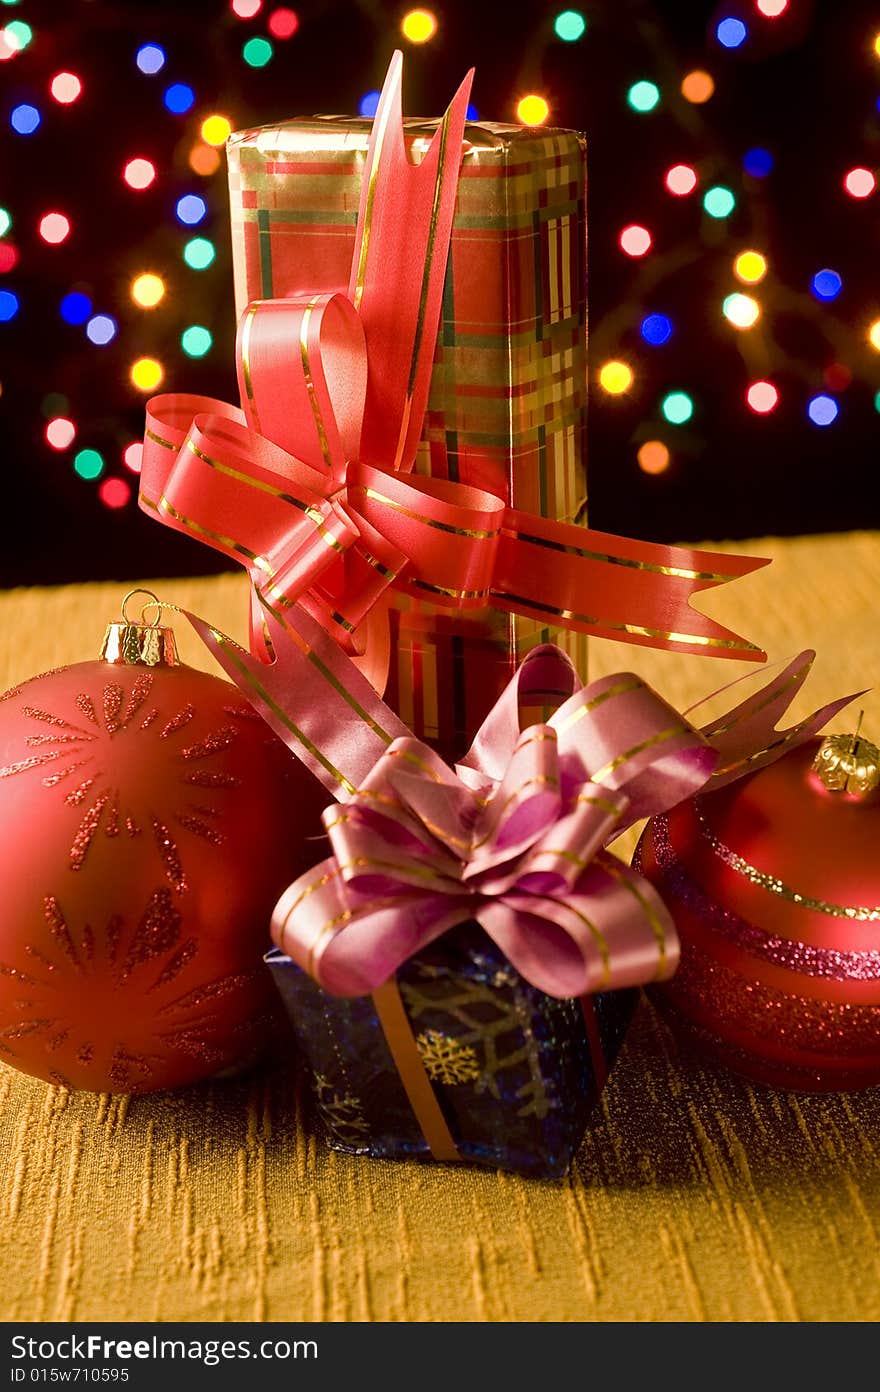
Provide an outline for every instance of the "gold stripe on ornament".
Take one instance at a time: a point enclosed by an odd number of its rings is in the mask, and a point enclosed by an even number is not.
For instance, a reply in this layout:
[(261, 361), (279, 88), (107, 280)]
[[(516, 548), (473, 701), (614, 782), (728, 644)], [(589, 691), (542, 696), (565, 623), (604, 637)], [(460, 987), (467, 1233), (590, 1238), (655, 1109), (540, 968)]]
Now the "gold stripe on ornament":
[(848, 906), (836, 904), (798, 892), (777, 877), (760, 870), (721, 841), (711, 829), (699, 804), (695, 801), (694, 810), (701, 834), (721, 860), (730, 868), (747, 879), (757, 887), (771, 893), (799, 907), (838, 918), (861, 922), (880, 922), (880, 907)]

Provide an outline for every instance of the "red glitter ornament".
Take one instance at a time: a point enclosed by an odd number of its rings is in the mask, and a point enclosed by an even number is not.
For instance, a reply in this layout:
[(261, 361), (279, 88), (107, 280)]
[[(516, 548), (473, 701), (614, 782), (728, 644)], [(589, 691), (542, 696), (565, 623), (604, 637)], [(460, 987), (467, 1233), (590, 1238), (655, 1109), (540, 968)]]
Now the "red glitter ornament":
[(806, 1091), (852, 1089), (880, 1083), (880, 769), (880, 754), (868, 741), (845, 735), (810, 741), (768, 767), (716, 791), (695, 798), (647, 824), (633, 861), (655, 886), (674, 916), (682, 947), (679, 971), (671, 981), (653, 989), (653, 998), (675, 1028), (710, 1057), (759, 1082)]
[(321, 834), (319, 811), (327, 799), (317, 783), (228, 682), (178, 663), (170, 629), (127, 622), (108, 627), (104, 659), (57, 669), (28, 680), (0, 697), (0, 878), (4, 897), (0, 932), (0, 1060), (51, 1082), (90, 1090), (135, 1093), (186, 1085), (258, 1056), (277, 1021), (275, 988), (262, 961), (272, 907), (298, 861), (304, 869), (314, 856), (302, 852), (304, 837)]

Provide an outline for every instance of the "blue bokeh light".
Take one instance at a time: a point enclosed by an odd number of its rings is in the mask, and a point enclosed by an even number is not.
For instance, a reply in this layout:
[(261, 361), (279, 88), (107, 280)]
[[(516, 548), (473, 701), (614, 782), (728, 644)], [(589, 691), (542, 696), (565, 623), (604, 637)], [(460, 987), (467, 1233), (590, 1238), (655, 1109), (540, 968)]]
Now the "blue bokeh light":
[(98, 346), (103, 346), (112, 341), (117, 331), (117, 323), (110, 315), (100, 314), (92, 317), (87, 324), (86, 331), (87, 336), (92, 343)]
[(195, 93), (191, 87), (183, 83), (174, 83), (166, 89), (163, 98), (164, 104), (169, 112), (176, 114), (183, 114), (189, 111), (195, 102)]
[(194, 226), (201, 222), (207, 213), (207, 206), (204, 199), (195, 194), (189, 194), (181, 197), (176, 203), (176, 215), (179, 221), (188, 226)]
[(643, 318), (640, 327), (641, 336), (646, 343), (656, 346), (666, 343), (672, 335), (673, 329), (672, 321), (667, 315), (660, 313), (651, 313)]
[(842, 289), (842, 278), (837, 272), (829, 268), (824, 268), (812, 276), (811, 287), (812, 292), (816, 298), (828, 301), (835, 299)]
[(745, 40), (747, 35), (746, 26), (742, 20), (735, 17), (725, 17), (716, 25), (716, 36), (720, 44), (729, 49), (739, 48)]
[(810, 420), (818, 426), (823, 427), (832, 424), (839, 414), (839, 407), (837, 401), (832, 397), (826, 394), (820, 394), (811, 398), (808, 404), (807, 411)]
[(32, 134), (39, 126), (41, 121), (41, 115), (36, 107), (27, 103), (21, 103), (13, 108), (10, 117), (10, 122), (13, 128), (18, 134), (26, 135)]
[(142, 45), (138, 50), (136, 56), (136, 64), (142, 73), (149, 75), (157, 73), (165, 66), (166, 54), (161, 46), (151, 43)]
[(767, 176), (774, 167), (774, 159), (770, 151), (762, 147), (755, 147), (747, 151), (743, 159), (743, 168), (748, 175), (754, 178), (762, 178)]
[(20, 303), (17, 295), (13, 292), (9, 290), (0, 290), (0, 322), (7, 322), (13, 319), (18, 312), (20, 307)]
[(88, 319), (92, 311), (92, 302), (88, 296), (80, 292), (72, 291), (62, 298), (60, 306), (60, 313), (65, 322), (72, 325), (81, 325)]

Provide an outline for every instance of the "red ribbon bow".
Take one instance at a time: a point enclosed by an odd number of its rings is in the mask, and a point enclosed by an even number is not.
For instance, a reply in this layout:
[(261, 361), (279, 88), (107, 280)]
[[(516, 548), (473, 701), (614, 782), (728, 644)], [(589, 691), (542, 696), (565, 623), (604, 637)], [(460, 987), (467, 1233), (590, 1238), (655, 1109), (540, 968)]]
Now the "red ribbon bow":
[[(170, 393), (149, 401), (139, 503), (160, 519), (244, 563), (253, 582), (252, 647), (265, 653), (259, 604), (278, 613), (302, 604), (349, 653), (360, 650), (356, 632), (372, 611), (382, 617), (381, 599), (389, 587), (447, 606), (476, 609), (487, 605), (602, 636), (693, 652), (761, 660), (763, 652), (688, 606), (693, 593), (747, 574), (766, 561), (648, 544), (526, 514), (484, 489), (411, 474), (426, 403), (439, 317), (471, 76), (466, 77), (419, 166), (407, 160), (401, 121), (400, 54), (395, 54), (376, 115), (367, 157), (349, 292), (252, 302), (239, 323), (237, 356), (241, 409), (208, 398)], [(383, 686), (378, 660), (371, 665), (374, 683)]]

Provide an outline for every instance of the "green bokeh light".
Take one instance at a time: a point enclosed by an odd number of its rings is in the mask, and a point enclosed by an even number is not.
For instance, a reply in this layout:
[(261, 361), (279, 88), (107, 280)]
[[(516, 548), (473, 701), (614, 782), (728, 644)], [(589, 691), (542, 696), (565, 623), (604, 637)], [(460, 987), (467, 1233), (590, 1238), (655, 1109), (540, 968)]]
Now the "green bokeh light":
[(569, 9), (559, 13), (554, 22), (554, 30), (558, 38), (566, 42), (573, 42), (578, 40), (585, 34), (587, 25), (584, 15), (578, 11)]
[(210, 240), (202, 237), (196, 237), (189, 240), (185, 245), (183, 253), (184, 260), (189, 267), (196, 270), (203, 270), (213, 263), (216, 253), (214, 245)]
[(719, 184), (708, 189), (703, 199), (703, 207), (707, 214), (713, 218), (720, 219), (727, 217), (734, 209), (736, 202), (733, 192), (726, 187)]
[(87, 448), (79, 451), (74, 457), (73, 466), (78, 476), (86, 480), (95, 480), (104, 472), (105, 463), (101, 454), (95, 449)]
[(661, 412), (669, 423), (677, 425), (686, 423), (693, 415), (694, 405), (692, 397), (683, 391), (676, 391), (666, 394), (661, 403)]
[(197, 325), (191, 325), (183, 333), (181, 337), (181, 346), (187, 355), (194, 358), (203, 356), (210, 350), (213, 341), (211, 333), (207, 328)]
[(627, 102), (632, 109), (641, 113), (648, 113), (656, 107), (660, 99), (660, 91), (656, 84), (645, 79), (632, 85), (627, 92)]
[(28, 23), (21, 20), (13, 20), (5, 26), (4, 32), (9, 42), (20, 52), (28, 46), (33, 38), (33, 31)]
[(273, 57), (274, 49), (270, 41), (264, 37), (256, 36), (247, 40), (242, 49), (242, 56), (246, 64), (254, 68), (261, 68), (267, 65)]

